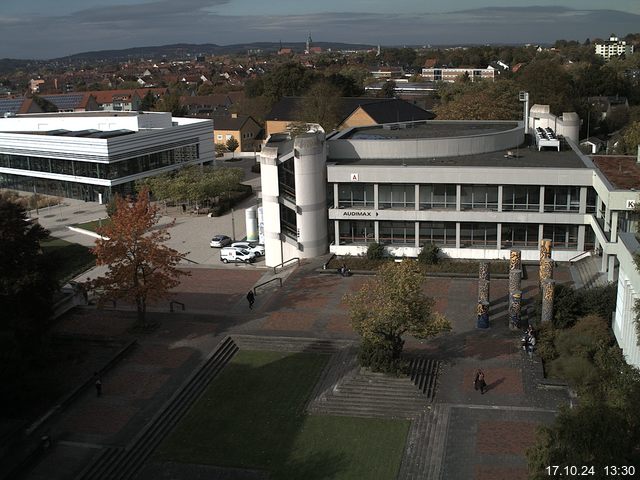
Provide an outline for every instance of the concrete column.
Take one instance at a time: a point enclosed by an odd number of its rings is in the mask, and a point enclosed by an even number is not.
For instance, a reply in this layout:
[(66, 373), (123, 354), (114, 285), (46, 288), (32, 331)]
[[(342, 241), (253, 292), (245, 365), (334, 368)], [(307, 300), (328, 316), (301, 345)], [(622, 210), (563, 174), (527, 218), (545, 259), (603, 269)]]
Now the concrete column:
[(503, 187), (504, 186), (500, 185), (498, 187), (498, 212), (502, 212), (503, 211), (502, 207), (503, 201)]
[(462, 188), (461, 184), (457, 184), (456, 187), (456, 211), (461, 211), (461, 188)]
[(334, 183), (333, 186), (333, 202), (334, 208), (338, 209), (339, 207), (339, 187), (338, 183)]
[(602, 212), (601, 214), (603, 202), (599, 195), (597, 196), (596, 205), (596, 218), (602, 218)]
[(543, 240), (544, 236), (544, 224), (540, 224), (539, 226), (538, 239), (538, 245)]
[(578, 228), (577, 249), (579, 251), (584, 251), (585, 247), (585, 226), (583, 225), (579, 225)]
[(456, 222), (456, 248), (459, 249), (461, 248), (461, 241), (460, 237), (461, 231), (461, 226), (460, 222)]
[(614, 255), (609, 255), (608, 261), (608, 265), (607, 278), (608, 282), (612, 282), (616, 279), (614, 277), (615, 275), (615, 264), (616, 256)]
[(375, 242), (379, 243), (379, 221), (376, 220), (374, 223), (374, 232)]
[(601, 259), (601, 267), (600, 272), (607, 272), (608, 260), (609, 255), (603, 253)]
[(618, 220), (619, 211), (612, 211), (611, 214), (611, 232), (610, 241), (613, 243), (617, 242)]
[(496, 227), (497, 236), (497, 240), (496, 249), (500, 250), (501, 248), (501, 223), (498, 223)]
[(414, 236), (415, 240), (414, 244), (416, 248), (419, 248), (420, 244), (419, 231), (419, 226), (420, 222), (415, 222), (415, 232)]
[[(539, 212), (542, 213), (544, 212), (544, 206), (545, 190), (545, 186), (540, 186), (540, 201)], [(540, 234), (540, 239), (542, 239), (542, 234)]]
[(579, 213), (582, 214), (586, 214), (587, 200), (587, 187), (581, 187), (580, 190), (579, 203), (580, 201), (579, 209)]
[(415, 209), (417, 211), (421, 210), (420, 209), (419, 204), (419, 184), (415, 184), (414, 187)]
[[(380, 186), (376, 183), (373, 185), (374, 189), (374, 209), (377, 210), (379, 209), (379, 199), (378, 186)], [(377, 239), (377, 234), (376, 237)]]
[(334, 245), (339, 246), (340, 244), (340, 239), (339, 222), (340, 221), (336, 220), (334, 222)]
[(605, 207), (606, 209), (604, 213), (604, 231), (606, 232), (610, 232), (611, 226), (610, 215), (611, 217), (611, 212), (607, 205)]

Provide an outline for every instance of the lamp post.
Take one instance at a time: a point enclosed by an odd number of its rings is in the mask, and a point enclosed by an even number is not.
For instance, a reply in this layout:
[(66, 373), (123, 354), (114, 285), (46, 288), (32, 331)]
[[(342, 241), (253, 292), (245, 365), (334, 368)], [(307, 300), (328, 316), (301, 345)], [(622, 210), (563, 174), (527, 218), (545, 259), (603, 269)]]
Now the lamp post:
[(231, 208), (231, 212), (232, 230), (232, 237), (234, 242), (236, 241), (235, 230), (235, 225), (234, 212), (234, 208)]

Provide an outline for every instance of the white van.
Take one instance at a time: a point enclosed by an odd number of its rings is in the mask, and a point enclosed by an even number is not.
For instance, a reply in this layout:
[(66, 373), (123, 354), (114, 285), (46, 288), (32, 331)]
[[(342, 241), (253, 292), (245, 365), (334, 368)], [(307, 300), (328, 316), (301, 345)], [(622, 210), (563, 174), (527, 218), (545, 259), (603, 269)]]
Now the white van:
[(255, 253), (248, 250), (235, 247), (225, 247), (221, 249), (220, 254), (221, 261), (224, 263), (233, 262), (239, 262), (250, 263), (254, 262), (256, 257)]

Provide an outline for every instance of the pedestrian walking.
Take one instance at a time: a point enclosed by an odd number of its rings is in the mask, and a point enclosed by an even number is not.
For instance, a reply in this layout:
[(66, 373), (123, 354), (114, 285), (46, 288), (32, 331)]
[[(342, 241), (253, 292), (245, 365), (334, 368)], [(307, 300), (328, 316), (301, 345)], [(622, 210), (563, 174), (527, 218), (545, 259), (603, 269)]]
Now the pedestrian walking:
[(255, 296), (252, 290), (250, 290), (247, 294), (247, 296), (246, 297), (249, 304), (249, 308), (252, 309), (252, 307), (255, 301)]
[(474, 389), (476, 390), (480, 390), (481, 394), (484, 394), (486, 390), (486, 384), (484, 372), (480, 369), (477, 369), (474, 376)]
[(102, 393), (102, 382), (100, 377), (99, 377), (97, 372), (93, 375), (97, 376), (97, 378), (95, 382), (95, 385), (97, 397), (101, 397)]

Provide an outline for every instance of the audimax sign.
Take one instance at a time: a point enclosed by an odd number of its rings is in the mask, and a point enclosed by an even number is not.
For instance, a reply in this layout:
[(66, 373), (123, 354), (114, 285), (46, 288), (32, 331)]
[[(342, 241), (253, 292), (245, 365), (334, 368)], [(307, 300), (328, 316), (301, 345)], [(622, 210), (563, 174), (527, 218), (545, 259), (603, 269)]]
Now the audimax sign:
[(343, 217), (362, 217), (364, 218), (377, 217), (379, 212), (367, 210), (350, 210), (348, 211), (344, 211), (343, 213)]

